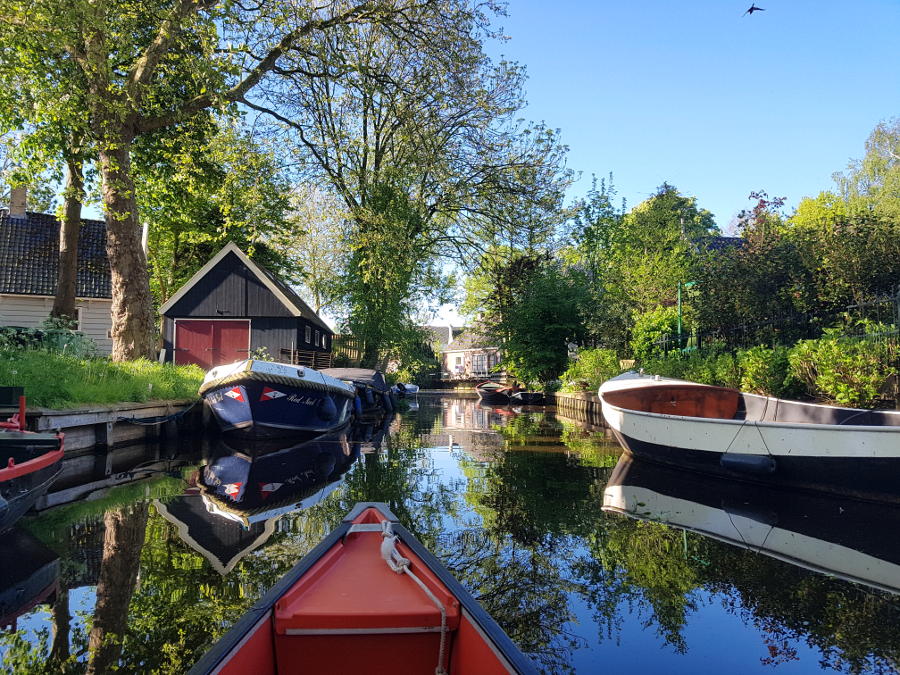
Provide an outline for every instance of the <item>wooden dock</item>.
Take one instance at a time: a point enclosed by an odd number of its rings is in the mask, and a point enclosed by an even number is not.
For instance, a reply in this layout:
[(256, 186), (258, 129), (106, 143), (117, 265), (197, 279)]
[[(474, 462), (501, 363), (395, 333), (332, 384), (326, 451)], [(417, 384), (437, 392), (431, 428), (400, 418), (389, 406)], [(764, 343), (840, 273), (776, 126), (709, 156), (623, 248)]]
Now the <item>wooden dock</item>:
[(603, 427), (607, 426), (603, 417), (600, 399), (595, 393), (587, 392), (565, 393), (558, 392), (548, 395), (548, 402), (555, 405), (561, 415), (597, 427)]
[[(33, 407), (26, 408), (27, 428), (32, 431), (65, 433), (65, 447), (66, 455), (96, 447), (105, 448), (134, 443), (139, 443), (157, 440), (161, 434), (176, 434), (187, 430), (194, 431), (200, 427), (203, 407), (199, 399), (185, 399), (170, 401), (149, 401), (141, 403), (132, 402), (100, 406), (86, 406), (82, 408), (61, 410)], [(17, 411), (12, 408), (0, 408), (0, 418), (5, 418)], [(154, 423), (178, 414), (183, 413), (176, 418), (160, 423)]]

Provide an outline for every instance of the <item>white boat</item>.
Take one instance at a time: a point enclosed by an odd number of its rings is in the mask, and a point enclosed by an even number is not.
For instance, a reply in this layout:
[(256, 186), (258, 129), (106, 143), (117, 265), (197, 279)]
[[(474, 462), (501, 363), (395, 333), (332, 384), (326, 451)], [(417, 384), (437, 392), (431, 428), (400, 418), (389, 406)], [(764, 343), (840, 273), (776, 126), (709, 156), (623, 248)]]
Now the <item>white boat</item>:
[(900, 411), (854, 409), (786, 400), (739, 392), (738, 390), (630, 372), (604, 382), (599, 391), (604, 417), (621, 444), (633, 455), (684, 468), (787, 487), (819, 489), (867, 499), (900, 501)]
[(803, 491), (794, 491), (733, 482), (623, 456), (613, 471), (603, 494), (603, 510), (642, 520), (657, 522), (694, 532), (778, 559), (803, 568), (894, 593), (900, 593), (900, 541), (890, 535), (900, 524), (900, 508), (893, 504), (880, 504)]

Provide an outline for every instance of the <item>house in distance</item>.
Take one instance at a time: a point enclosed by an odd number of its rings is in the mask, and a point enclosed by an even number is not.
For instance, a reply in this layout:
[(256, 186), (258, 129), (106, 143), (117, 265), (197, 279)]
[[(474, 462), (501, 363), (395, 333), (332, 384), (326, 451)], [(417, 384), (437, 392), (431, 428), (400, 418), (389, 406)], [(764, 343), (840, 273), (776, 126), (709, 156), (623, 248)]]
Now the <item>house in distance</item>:
[(163, 359), (178, 364), (196, 364), (205, 369), (245, 359), (264, 350), (270, 360), (322, 368), (331, 366), (333, 331), (289, 286), (251, 259), (233, 243), (229, 243), (176, 292), (160, 309), (163, 320)]

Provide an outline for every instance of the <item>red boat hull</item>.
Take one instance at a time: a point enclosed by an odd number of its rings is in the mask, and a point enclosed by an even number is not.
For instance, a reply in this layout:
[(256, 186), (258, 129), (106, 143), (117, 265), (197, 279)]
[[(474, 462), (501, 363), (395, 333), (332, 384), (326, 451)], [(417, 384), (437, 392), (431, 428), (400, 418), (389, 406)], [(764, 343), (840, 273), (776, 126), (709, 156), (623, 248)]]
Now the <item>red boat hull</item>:
[[(359, 504), (333, 533), (290, 571), (190, 672), (196, 673), (257, 674), (310, 673), (382, 673), (395, 675), (433, 673), (439, 667), (449, 674), (477, 673), (486, 675), (536, 672), (533, 665), (439, 562), (398, 522), (384, 504)], [(389, 522), (397, 556), (405, 570), (394, 571), (383, 557), (382, 522)]]

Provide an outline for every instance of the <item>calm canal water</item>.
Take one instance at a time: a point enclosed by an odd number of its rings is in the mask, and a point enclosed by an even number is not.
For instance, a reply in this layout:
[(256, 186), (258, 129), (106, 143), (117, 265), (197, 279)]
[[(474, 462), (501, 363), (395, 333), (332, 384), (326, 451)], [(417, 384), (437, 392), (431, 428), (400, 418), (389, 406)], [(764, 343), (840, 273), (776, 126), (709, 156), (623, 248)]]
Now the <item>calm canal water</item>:
[[(490, 409), (471, 399), (419, 396), (418, 405), (379, 428), (362, 428), (292, 450), (238, 447), (207, 438), (176, 450), (128, 450), (130, 460), (106, 458), (103, 467), (73, 467), (58, 489), (74, 500), (25, 519), (0, 547), (0, 615), (7, 628), (0, 642), (6, 672), (83, 672), (90, 662), (95, 672), (182, 672), (287, 570), (333, 528), (356, 501), (384, 501), (480, 601), (520, 647), (547, 673), (728, 673), (897, 672), (900, 667), (900, 602), (892, 590), (899, 586), (898, 511), (808, 496), (758, 492), (621, 462), (618, 444), (552, 412)], [(264, 449), (251, 466), (245, 458)], [(105, 634), (100, 648), (88, 651)]]

